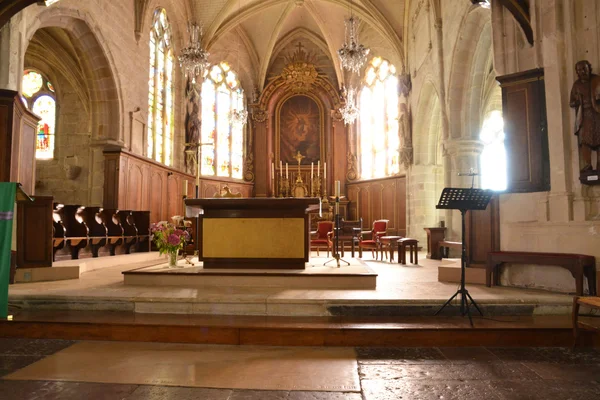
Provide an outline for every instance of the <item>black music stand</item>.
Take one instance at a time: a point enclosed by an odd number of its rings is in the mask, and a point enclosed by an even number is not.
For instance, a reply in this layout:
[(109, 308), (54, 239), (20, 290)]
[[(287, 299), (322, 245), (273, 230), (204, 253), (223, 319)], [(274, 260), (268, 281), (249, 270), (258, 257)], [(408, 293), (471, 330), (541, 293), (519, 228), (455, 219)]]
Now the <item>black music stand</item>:
[(460, 310), (462, 316), (468, 315), (472, 327), (473, 325), (469, 301), (479, 312), (483, 316), (482, 312), (476, 303), (465, 288), (465, 271), (468, 263), (466, 247), (465, 226), (465, 215), (468, 210), (485, 210), (493, 194), (492, 190), (488, 190), (469, 188), (444, 188), (436, 209), (456, 209), (460, 210), (462, 219), (462, 244), (461, 267), (461, 276), (460, 287), (457, 291), (434, 315), (438, 315), (454, 298), (461, 294)]

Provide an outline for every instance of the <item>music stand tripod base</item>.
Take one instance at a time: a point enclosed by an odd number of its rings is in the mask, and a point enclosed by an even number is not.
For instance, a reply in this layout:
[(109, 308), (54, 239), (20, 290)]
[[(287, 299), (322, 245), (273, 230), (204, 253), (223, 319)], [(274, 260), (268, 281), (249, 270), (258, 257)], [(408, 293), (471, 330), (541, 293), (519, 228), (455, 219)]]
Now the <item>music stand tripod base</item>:
[(336, 213), (334, 219), (335, 224), (334, 227), (335, 238), (334, 239), (334, 249), (332, 249), (332, 256), (333, 258), (325, 262), (323, 265), (324, 266), (331, 262), (335, 260), (338, 268), (340, 267), (340, 261), (345, 263), (348, 267), (350, 264), (348, 261), (341, 259), (339, 251), (339, 236), (341, 232), (340, 226), (339, 203), (339, 197), (336, 197)]
[(473, 326), (472, 316), (470, 310), (472, 304), (483, 317), (483, 314), (480, 308), (470, 295), (465, 287), (465, 275), (468, 262), (467, 258), (465, 228), (465, 215), (468, 210), (485, 210), (493, 194), (491, 190), (456, 188), (444, 188), (436, 209), (457, 209), (461, 211), (462, 230), (461, 278), (460, 287), (454, 295), (449, 298), (439, 310), (433, 315), (438, 315), (455, 298), (460, 294), (461, 295), (460, 306), (460, 311), (462, 316), (468, 315), (471, 326)]

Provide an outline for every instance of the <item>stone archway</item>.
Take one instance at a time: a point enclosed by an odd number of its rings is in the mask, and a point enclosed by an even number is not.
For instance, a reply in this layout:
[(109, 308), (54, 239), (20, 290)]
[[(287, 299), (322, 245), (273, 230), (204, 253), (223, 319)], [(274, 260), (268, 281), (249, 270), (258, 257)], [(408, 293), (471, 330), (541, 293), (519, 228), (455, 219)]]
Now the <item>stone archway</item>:
[(93, 142), (122, 145), (123, 139), (123, 107), (115, 65), (107, 49), (108, 45), (98, 30), (92, 27), (98, 26), (88, 14), (74, 10), (61, 8), (52, 8), (42, 12), (29, 27), (26, 34), (26, 41), (29, 42), (38, 29), (49, 27), (63, 28), (72, 37), (82, 64), (82, 71), (89, 88), (92, 132), (92, 138)]
[[(88, 14), (70, 9), (58, 8), (51, 8), (40, 13), (26, 32), (28, 62), (34, 64), (40, 62), (39, 50), (48, 54), (57, 53), (50, 57), (48, 68), (62, 77), (64, 82), (68, 82), (73, 91), (78, 93), (77, 100), (78, 107), (73, 107), (73, 111), (80, 108), (79, 119), (84, 119), (73, 125), (74, 118), (70, 119), (69, 130), (63, 123), (63, 131), (56, 134), (71, 134), (74, 128), (77, 135), (61, 142), (68, 146), (55, 153), (58, 157), (38, 167), (39, 176), (47, 181), (44, 194), (55, 196), (57, 201), (89, 205), (102, 205), (104, 188), (104, 158), (103, 151), (107, 148), (119, 148), (124, 146), (123, 134), (124, 128), (122, 99), (113, 61), (106, 42), (98, 31), (95, 23)], [(70, 163), (75, 163), (83, 172), (76, 178), (64, 180), (62, 169)], [(29, 51), (29, 45), (35, 42), (35, 51)], [(55, 41), (56, 45), (51, 45), (56, 38), (63, 38), (64, 42), (60, 40)], [(51, 60), (55, 60), (57, 66), (53, 69)], [(57, 61), (57, 56), (70, 59)], [(61, 43), (67, 43), (65, 49), (60, 48)], [(50, 183), (62, 181), (63, 185)], [(63, 112), (69, 103), (64, 103)]]

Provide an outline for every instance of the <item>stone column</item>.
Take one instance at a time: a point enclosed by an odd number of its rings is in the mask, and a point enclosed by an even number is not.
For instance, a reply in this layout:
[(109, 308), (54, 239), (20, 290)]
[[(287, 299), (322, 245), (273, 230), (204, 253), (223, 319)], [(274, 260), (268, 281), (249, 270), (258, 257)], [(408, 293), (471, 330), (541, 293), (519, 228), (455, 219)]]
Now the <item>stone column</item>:
[(19, 13), (0, 29), (0, 52), (3, 56), (0, 59), (0, 88), (20, 91), (21, 87), (21, 82), (23, 74), (23, 62), (25, 50), (23, 42), (23, 36), (21, 32), (26, 32), (26, 27), (22, 16)]

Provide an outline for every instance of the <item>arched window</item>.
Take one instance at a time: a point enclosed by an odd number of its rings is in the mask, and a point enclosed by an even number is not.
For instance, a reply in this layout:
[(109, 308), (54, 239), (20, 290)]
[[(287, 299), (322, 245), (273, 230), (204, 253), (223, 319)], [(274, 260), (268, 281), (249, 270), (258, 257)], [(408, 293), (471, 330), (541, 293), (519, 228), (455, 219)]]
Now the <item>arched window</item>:
[(504, 191), (507, 187), (507, 160), (504, 142), (505, 135), (503, 129), (503, 120), (501, 111), (496, 110), (489, 113), (485, 119), (480, 134), (480, 140), (484, 143), (484, 148), (480, 156), (481, 172), (481, 187), (484, 189), (489, 189), (497, 191)]
[(171, 31), (165, 9), (157, 9), (154, 14), (154, 20), (150, 34), (150, 61), (149, 88), (147, 156), (166, 165), (172, 165), (173, 130), (174, 115), (173, 108), (173, 77), (174, 59), (171, 44)]
[(56, 120), (56, 105), (55, 90), (53, 86), (47, 78), (38, 72), (33, 70), (25, 70), (22, 83), (22, 99), (26, 106), (41, 118), (37, 128), (36, 149), (36, 159), (54, 159)]
[(376, 57), (371, 61), (366, 70), (363, 87), (360, 92), (359, 107), (360, 107), (358, 141), (361, 173), (360, 174), (362, 179), (378, 178), (393, 175), (399, 172), (398, 97), (398, 79), (395, 75), (397, 69), (386, 60)]
[(243, 177), (243, 165), (244, 127), (240, 124), (231, 124), (231, 111), (245, 109), (244, 93), (236, 74), (225, 61), (219, 64), (212, 66), (206, 74), (202, 86), (202, 92), (201, 163), (201, 174), (210, 176), (229, 177), (240, 179)]

